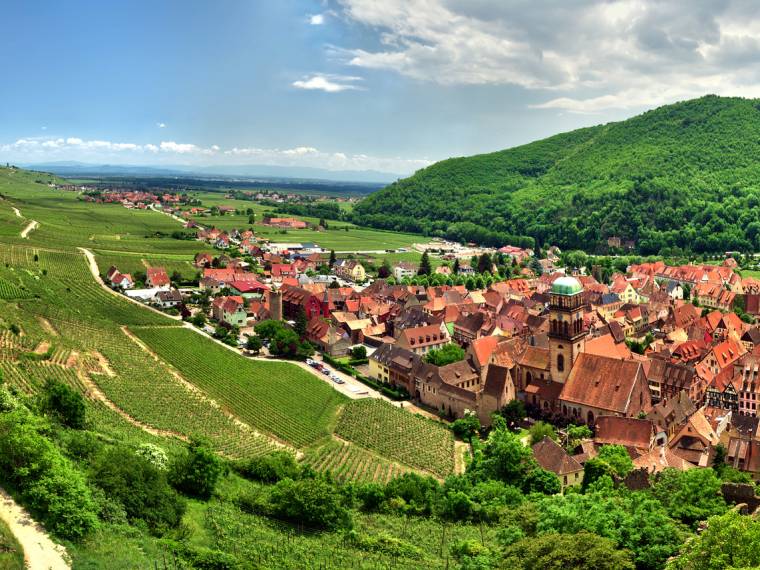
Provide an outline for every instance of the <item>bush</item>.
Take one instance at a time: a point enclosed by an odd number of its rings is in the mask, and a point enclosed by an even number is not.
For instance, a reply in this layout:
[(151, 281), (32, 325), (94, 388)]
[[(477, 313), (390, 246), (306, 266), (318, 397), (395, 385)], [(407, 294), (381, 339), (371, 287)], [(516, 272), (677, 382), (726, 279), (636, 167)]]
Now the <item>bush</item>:
[(455, 344), (451, 343), (443, 346), (442, 348), (429, 351), (425, 357), (425, 361), (436, 366), (442, 366), (463, 360), (465, 356), (465, 350)]
[(407, 473), (393, 479), (387, 483), (385, 492), (387, 500), (396, 499), (401, 499), (403, 503), (396, 503), (413, 514), (426, 515), (430, 514), (438, 492), (440, 487), (437, 481), (431, 477), (423, 477), (415, 473)]
[(25, 500), (28, 506), (40, 516), (49, 530), (61, 537), (78, 541), (97, 526), (96, 506), (83, 476), (42, 433), (48, 425), (23, 406), (18, 406), (15, 410), (0, 415), (0, 471), (4, 480), (12, 484)]
[(187, 452), (175, 460), (170, 469), (169, 480), (175, 488), (188, 495), (204, 499), (209, 499), (214, 490), (216, 483), (224, 468), (223, 464), (219, 457), (202, 442), (194, 439), (190, 442)]
[(122, 504), (130, 522), (143, 521), (153, 534), (160, 534), (171, 528), (175, 528), (180, 522), (185, 510), (185, 502), (169, 485), (165, 475), (147, 460), (126, 447), (114, 447), (101, 454), (95, 461), (92, 468), (92, 480), (109, 496), (117, 500)]
[(292, 453), (285, 451), (276, 451), (269, 454), (241, 461), (234, 464), (234, 469), (242, 475), (247, 478), (267, 483), (275, 483), (283, 479), (299, 479), (301, 470)]
[(335, 487), (322, 478), (297, 480), (285, 479), (277, 483), (270, 493), (269, 503), (273, 516), (295, 523), (303, 524), (309, 527), (324, 529), (332, 529), (350, 526), (350, 512), (342, 506), (341, 495)]
[(167, 453), (160, 447), (151, 443), (146, 443), (139, 446), (136, 451), (137, 455), (142, 457), (151, 463), (156, 468), (160, 471), (167, 471), (169, 463)]
[(55, 380), (52, 380), (47, 383), (45, 391), (44, 409), (50, 413), (62, 424), (73, 429), (84, 429), (86, 421), (86, 409), (83, 397), (67, 385)]

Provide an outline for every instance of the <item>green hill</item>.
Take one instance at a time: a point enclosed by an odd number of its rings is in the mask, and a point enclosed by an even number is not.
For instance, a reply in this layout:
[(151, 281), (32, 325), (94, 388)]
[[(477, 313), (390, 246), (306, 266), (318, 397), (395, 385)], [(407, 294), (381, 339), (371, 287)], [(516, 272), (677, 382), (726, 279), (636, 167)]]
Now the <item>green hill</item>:
[(516, 244), (550, 244), (593, 251), (605, 251), (608, 236), (636, 241), (637, 250), (646, 254), (677, 249), (695, 251), (760, 250), (760, 100), (709, 96), (662, 107), (624, 121), (581, 129), (503, 151), (441, 161), (387, 187), (362, 201), (355, 209), (354, 221), (364, 225), (416, 232), (491, 245)]

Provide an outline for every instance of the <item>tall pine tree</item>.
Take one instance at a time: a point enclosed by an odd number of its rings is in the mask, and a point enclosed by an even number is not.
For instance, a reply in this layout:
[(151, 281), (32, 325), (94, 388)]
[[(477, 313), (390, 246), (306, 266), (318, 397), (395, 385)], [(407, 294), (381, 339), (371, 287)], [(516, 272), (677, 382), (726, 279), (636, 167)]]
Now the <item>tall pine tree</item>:
[(422, 255), (418, 271), (418, 275), (430, 275), (432, 271), (430, 260), (426, 250)]

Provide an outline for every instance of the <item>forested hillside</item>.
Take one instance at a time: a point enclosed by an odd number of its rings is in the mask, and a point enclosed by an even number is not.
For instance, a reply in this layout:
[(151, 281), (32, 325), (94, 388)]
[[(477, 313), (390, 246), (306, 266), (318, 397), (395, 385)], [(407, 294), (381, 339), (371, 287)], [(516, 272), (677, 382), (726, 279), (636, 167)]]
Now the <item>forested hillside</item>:
[(417, 232), (492, 245), (556, 244), (562, 247), (598, 251), (605, 248), (609, 236), (635, 241), (638, 251), (647, 254), (677, 249), (696, 251), (760, 250), (760, 100), (708, 96), (659, 108), (625, 121), (578, 130), (499, 152), (441, 161), (366, 198), (355, 208), (354, 221), (363, 225)]

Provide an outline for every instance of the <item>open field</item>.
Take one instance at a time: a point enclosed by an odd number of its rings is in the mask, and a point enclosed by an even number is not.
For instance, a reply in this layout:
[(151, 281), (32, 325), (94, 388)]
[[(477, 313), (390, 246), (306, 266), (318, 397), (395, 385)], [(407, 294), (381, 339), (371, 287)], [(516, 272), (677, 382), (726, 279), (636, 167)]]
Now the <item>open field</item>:
[(335, 430), (336, 434), (363, 447), (375, 451), (383, 456), (413, 467), (430, 471), (440, 477), (445, 477), (454, 471), (454, 438), (450, 431), (440, 424), (431, 420), (413, 415), (384, 401), (375, 399), (353, 400), (344, 407)]
[(331, 433), (338, 407), (347, 399), (326, 383), (294, 365), (282, 362), (251, 361), (185, 328), (133, 328), (134, 334), (147, 344), (158, 356), (178, 370), (183, 376), (249, 425), (299, 447), (310, 444)]

